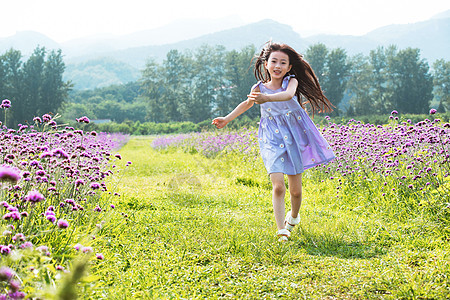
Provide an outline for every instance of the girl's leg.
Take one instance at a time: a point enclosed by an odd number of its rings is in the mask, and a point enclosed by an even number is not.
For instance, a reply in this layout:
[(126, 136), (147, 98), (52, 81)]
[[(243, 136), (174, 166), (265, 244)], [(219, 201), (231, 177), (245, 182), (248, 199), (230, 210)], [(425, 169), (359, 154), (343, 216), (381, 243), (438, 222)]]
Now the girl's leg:
[(291, 216), (295, 219), (298, 215), (302, 200), (302, 179), (301, 174), (296, 174), (298, 175), (288, 175), (288, 180), (290, 196), (291, 206)]
[(284, 198), (285, 198), (286, 189), (284, 179), (284, 173), (271, 173), (270, 176), (272, 182), (273, 190), (272, 200), (275, 219), (278, 230), (285, 228), (284, 222), (285, 210), (285, 202)]

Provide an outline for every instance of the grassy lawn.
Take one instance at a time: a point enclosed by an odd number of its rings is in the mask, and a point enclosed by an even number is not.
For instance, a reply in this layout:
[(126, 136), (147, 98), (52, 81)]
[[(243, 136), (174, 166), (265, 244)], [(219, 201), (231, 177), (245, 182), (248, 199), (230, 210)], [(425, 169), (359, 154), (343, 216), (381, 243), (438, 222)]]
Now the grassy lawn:
[(303, 203), (301, 210), (301, 223), (295, 228), (290, 241), (286, 243), (278, 243), (271, 203), (271, 187), (261, 161), (243, 161), (238, 155), (209, 159), (197, 154), (184, 153), (180, 150), (155, 151), (150, 147), (151, 137), (133, 137), (120, 152), (124, 160), (133, 162), (123, 175), (117, 191), (122, 195), (115, 203), (116, 208), (107, 225), (96, 237), (106, 259), (91, 268), (90, 272), (102, 278), (90, 296), (115, 299), (151, 298), (160, 299), (230, 298), (249, 299), (444, 299), (450, 297), (449, 240), (435, 232), (417, 231), (417, 219), (407, 223), (387, 219), (380, 214), (368, 213), (359, 207), (349, 208), (336, 201), (336, 189), (326, 181), (320, 184), (308, 179), (307, 171), (304, 177)]

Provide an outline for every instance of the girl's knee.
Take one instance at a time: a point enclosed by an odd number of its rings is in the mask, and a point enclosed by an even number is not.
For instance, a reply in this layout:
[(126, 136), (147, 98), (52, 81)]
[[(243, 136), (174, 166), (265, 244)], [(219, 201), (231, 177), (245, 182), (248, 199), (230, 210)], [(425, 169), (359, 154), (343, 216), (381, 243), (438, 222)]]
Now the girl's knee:
[(284, 184), (274, 184), (273, 187), (273, 193), (276, 195), (284, 195), (286, 192), (286, 188)]
[(302, 194), (301, 190), (290, 190), (290, 196), (293, 198), (301, 198)]

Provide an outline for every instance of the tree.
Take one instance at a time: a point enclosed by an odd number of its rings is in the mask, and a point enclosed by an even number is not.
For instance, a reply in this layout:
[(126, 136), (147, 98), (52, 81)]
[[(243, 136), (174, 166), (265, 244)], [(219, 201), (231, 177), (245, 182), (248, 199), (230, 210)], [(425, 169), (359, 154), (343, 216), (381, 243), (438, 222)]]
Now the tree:
[(322, 43), (317, 43), (317, 44), (309, 46), (305, 54), (305, 58), (308, 62), (315, 73), (318, 79), (320, 84), (324, 84), (324, 77), (327, 71), (328, 52), (329, 52), (328, 48)]
[(146, 66), (142, 72), (142, 76), (140, 80), (141, 92), (141, 96), (143, 100), (147, 105), (147, 116), (150, 121), (155, 122), (163, 122), (165, 118), (164, 117), (162, 98), (162, 76), (158, 75), (163, 72), (161, 66), (158, 65), (154, 59), (147, 60)]
[(352, 57), (351, 62), (352, 67), (349, 73), (350, 77), (347, 86), (348, 91), (351, 96), (349, 109), (347, 112), (348, 115), (364, 115), (372, 113), (374, 110), (374, 102), (371, 93), (373, 81), (372, 80), (373, 68), (369, 62), (367, 57), (360, 54)]
[(403, 113), (413, 113), (417, 114), (424, 113), (428, 113), (430, 103), (432, 99), (432, 78), (429, 72), (429, 67), (427, 62), (420, 58), (420, 49), (407, 48), (400, 51), (394, 56), (391, 55), (388, 61), (388, 69), (390, 80), (391, 95), (389, 100), (393, 108)]
[[(329, 53), (327, 57), (327, 68), (326, 77), (322, 86), (324, 90), (325, 94), (330, 101), (337, 107), (344, 97), (344, 93), (346, 89), (346, 85), (349, 78), (348, 78), (350, 66), (347, 61), (347, 55), (345, 50), (341, 48), (336, 48)], [(335, 115), (339, 113), (336, 108)]]
[(15, 120), (21, 120), (22, 111), (20, 108), (20, 100), (23, 96), (22, 83), (23, 85), (22, 76), (23, 76), (21, 68), (22, 68), (22, 63), (21, 59), (22, 55), (20, 51), (11, 49), (1, 56), (2, 66), (4, 70), (3, 73), (3, 80), (0, 92), (1, 97), (11, 100), (12, 106), (10, 110), (11, 116), (8, 120), (7, 126), (10, 127), (17, 124)]
[(435, 97), (439, 100), (439, 106), (438, 110), (441, 112), (448, 111), (450, 108), (450, 62), (443, 59), (439, 59), (434, 62), (433, 67), (433, 77), (434, 93)]

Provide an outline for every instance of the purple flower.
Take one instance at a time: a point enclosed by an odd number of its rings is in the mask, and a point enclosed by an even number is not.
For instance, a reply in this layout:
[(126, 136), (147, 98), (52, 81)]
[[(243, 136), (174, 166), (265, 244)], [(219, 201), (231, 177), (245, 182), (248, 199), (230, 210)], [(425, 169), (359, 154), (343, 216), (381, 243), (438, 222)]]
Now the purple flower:
[(53, 118), (48, 114), (44, 114), (42, 117), (43, 122), (48, 122)]
[(430, 109), (429, 114), (432, 115), (437, 113), (437, 110), (435, 109)]
[(1, 246), (0, 247), (0, 253), (2, 254), (6, 254), (6, 255), (10, 253), (11, 252), (11, 248), (9, 246), (3, 245)]
[(69, 156), (63, 149), (59, 148), (52, 150), (52, 154), (54, 157), (58, 157), (66, 159), (70, 158), (69, 157)]
[(56, 219), (55, 215), (50, 214), (46, 216), (47, 220), (48, 220), (53, 223), (55, 223)]
[(39, 117), (35, 117), (34, 119), (33, 117), (33, 121), (38, 123), (42, 123), (42, 119)]
[(92, 182), (90, 186), (91, 188), (91, 189), (95, 190), (100, 188), (100, 184), (99, 184), (95, 182), (93, 184)]
[(91, 253), (93, 251), (92, 247), (82, 247), (81, 250), (83, 253)]
[(37, 203), (42, 201), (43, 199), (44, 201), (44, 196), (39, 192), (35, 190), (28, 192), (27, 197), (26, 195), (25, 200), (33, 203)]
[(19, 248), (23, 249), (32, 248), (33, 246), (33, 244), (32, 243), (28, 241), (29, 242), (26, 242), (21, 245), (20, 246)]
[(59, 221), (58, 219), (57, 225), (59, 228), (64, 229), (68, 227), (69, 225), (69, 224), (66, 220), (62, 219), (60, 219)]
[(12, 183), (16, 183), (21, 177), (19, 170), (13, 167), (11, 167), (7, 165), (3, 165), (1, 166), (0, 167), (0, 181), (7, 181)]
[(96, 257), (98, 260), (103, 260), (104, 258), (103, 254), (102, 253), (98, 253), (97, 252)]
[(7, 99), (4, 99), (1, 104), (0, 107), (4, 109), (7, 109), (11, 107), (11, 101)]
[(78, 245), (77, 243), (74, 247), (74, 249), (78, 251), (79, 250), (84, 247), (82, 246), (84, 245), (82, 245), (78, 243)]
[(121, 159), (122, 158), (120, 154), (115, 154), (115, 157), (119, 159), (120, 161)]
[(81, 123), (90, 123), (90, 121), (88, 117), (84, 116), (75, 120), (78, 122)]
[(3, 266), (0, 269), (0, 280), (7, 281), (11, 280), (15, 274), (13, 270), (7, 267)]
[(398, 114), (398, 111), (394, 110), (391, 112), (391, 115), (395, 115)]

